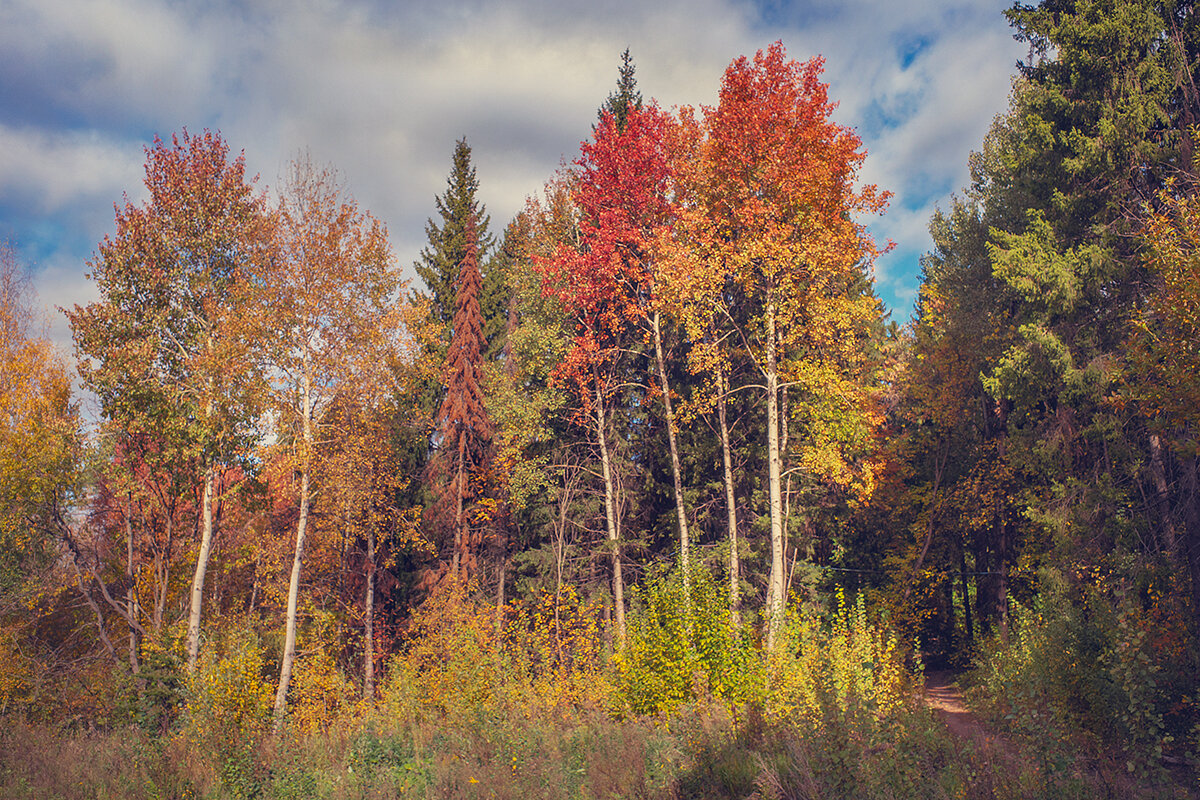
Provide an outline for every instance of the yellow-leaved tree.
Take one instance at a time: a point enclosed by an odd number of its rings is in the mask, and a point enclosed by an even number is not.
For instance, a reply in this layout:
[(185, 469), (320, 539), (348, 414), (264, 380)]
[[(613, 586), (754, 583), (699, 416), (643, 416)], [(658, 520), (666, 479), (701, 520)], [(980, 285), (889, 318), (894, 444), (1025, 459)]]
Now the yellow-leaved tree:
[(26, 604), (39, 589), (39, 577), (52, 565), (62, 533), (66, 530), (68, 505), (78, 484), (81, 447), (78, 416), (71, 398), (71, 376), (39, 325), (29, 279), (10, 244), (0, 243), (0, 711), (22, 701), (35, 665), (21, 654), (20, 641), (33, 620)]
[(689, 330), (696, 367), (719, 376), (727, 375), (732, 350), (753, 365), (765, 397), (771, 560), (766, 596), (767, 646), (771, 650), (782, 622), (786, 589), (784, 484), (789, 471), (812, 484), (834, 485), (868, 493), (873, 483), (872, 469), (863, 457), (880, 421), (870, 392), (869, 330), (880, 319), (880, 304), (869, 289), (869, 269), (878, 251), (859, 218), (883, 211), (889, 194), (856, 182), (865, 153), (855, 132), (833, 122), (820, 58), (801, 63), (789, 60), (779, 42), (750, 59), (741, 56), (725, 71), (717, 108), (705, 108), (702, 122), (688, 108), (682, 111), (675, 172), (680, 203), (674, 232), (660, 239), (663, 298)]

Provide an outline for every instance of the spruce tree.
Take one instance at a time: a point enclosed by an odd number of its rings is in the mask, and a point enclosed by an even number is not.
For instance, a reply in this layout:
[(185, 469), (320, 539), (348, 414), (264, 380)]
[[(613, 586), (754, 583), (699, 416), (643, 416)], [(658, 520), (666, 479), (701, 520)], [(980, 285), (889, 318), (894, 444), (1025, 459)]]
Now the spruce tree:
[(455, 285), (459, 268), (469, 247), (466, 231), (468, 217), (475, 216), (477, 256), (492, 249), (493, 240), (487, 230), (489, 219), (483, 206), (476, 197), (479, 185), (474, 167), (471, 162), (471, 149), (465, 137), (457, 141), (452, 158), (452, 166), (445, 193), (435, 198), (435, 207), (441, 219), (440, 224), (431, 217), (426, 223), (428, 243), (414, 264), (414, 269), (427, 288), (427, 295), (433, 302), (433, 313), (439, 321), (449, 325), (455, 312)]
[(440, 443), (433, 463), (439, 486), (441, 518), (448, 520), (453, 513), (453, 541), (452, 572), (456, 575), (470, 563), (474, 543), (471, 534), (471, 504), (480, 489), (480, 480), (487, 466), (492, 430), (483, 398), (483, 359), (485, 344), (479, 298), (482, 286), (474, 214), (468, 213), (463, 231), (464, 251), (455, 285), (453, 327), (445, 368), (445, 393), (437, 418)]
[(610, 94), (598, 111), (598, 117), (602, 119), (606, 112), (614, 117), (618, 131), (624, 131), (629, 107), (633, 107), (640, 110), (643, 104), (641, 93), (637, 89), (637, 83), (635, 73), (635, 66), (628, 48), (622, 53), (622, 63), (620, 68), (616, 91)]
[(480, 266), (482, 289), (478, 298), (482, 314), (486, 357), (495, 358), (502, 348), (506, 323), (509, 292), (503, 274), (494, 257), (487, 256), (494, 246), (494, 237), (488, 232), (489, 218), (483, 205), (477, 199), (479, 184), (471, 158), (471, 149), (464, 137), (456, 142), (446, 193), (435, 198), (435, 206), (440, 217), (440, 224), (430, 217), (426, 225), (428, 243), (414, 264), (414, 269), (427, 288), (426, 296), (431, 299), (435, 318), (448, 327), (443, 345), (449, 344), (455, 308), (455, 284), (459, 267), (466, 253), (467, 244), (465, 229), (468, 216), (474, 214), (477, 231), (476, 257)]

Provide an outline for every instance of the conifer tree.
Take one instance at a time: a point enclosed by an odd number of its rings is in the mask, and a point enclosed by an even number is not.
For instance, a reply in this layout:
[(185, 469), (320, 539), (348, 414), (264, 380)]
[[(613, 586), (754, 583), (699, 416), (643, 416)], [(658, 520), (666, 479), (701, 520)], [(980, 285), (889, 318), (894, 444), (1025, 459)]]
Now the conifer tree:
[[(427, 293), (419, 293), (431, 300), (435, 321), (447, 327), (442, 351), (437, 354), (438, 361), (443, 358), (450, 339), (455, 306), (455, 285), (459, 268), (466, 251), (465, 229), (467, 216), (474, 213), (477, 232), (477, 255), (482, 281), (479, 296), (485, 345), (484, 353), (487, 359), (496, 359), (503, 348), (510, 292), (505, 281), (504, 270), (495, 256), (489, 257), (495, 242), (488, 229), (490, 219), (477, 197), (479, 184), (471, 158), (471, 149), (464, 137), (456, 142), (446, 193), (435, 198), (435, 206), (441, 219), (440, 224), (430, 217), (426, 225), (428, 243), (413, 267), (427, 288)], [(431, 415), (439, 400), (435, 398), (427, 408)]]
[(637, 83), (635, 73), (635, 64), (627, 47), (622, 54), (622, 63), (620, 68), (616, 91), (610, 94), (598, 111), (598, 118), (602, 120), (606, 113), (613, 115), (618, 131), (624, 131), (627, 117), (630, 106), (640, 110), (643, 104), (641, 93), (637, 89)]
[(453, 548), (451, 571), (456, 576), (470, 564), (472, 547), (470, 506), (479, 493), (489, 454), (492, 428), (484, 403), (483, 390), (483, 357), (485, 346), (479, 298), (482, 284), (479, 262), (479, 242), (474, 213), (467, 213), (464, 227), (464, 250), (455, 287), (452, 333), (445, 369), (445, 394), (437, 418), (440, 443), (433, 465), (440, 484), (440, 503), (443, 519), (453, 512)]
[(479, 186), (475, 169), (471, 162), (471, 149), (464, 137), (456, 142), (446, 193), (435, 198), (435, 206), (441, 219), (440, 225), (431, 218), (426, 222), (427, 244), (413, 268), (429, 290), (427, 296), (432, 300), (434, 314), (441, 323), (450, 324), (455, 313), (455, 300), (457, 275), (468, 248), (466, 229), (468, 218), (473, 216), (477, 237), (475, 245), (480, 252), (487, 252), (493, 246), (492, 238), (488, 232), (489, 219), (483, 206), (476, 198)]

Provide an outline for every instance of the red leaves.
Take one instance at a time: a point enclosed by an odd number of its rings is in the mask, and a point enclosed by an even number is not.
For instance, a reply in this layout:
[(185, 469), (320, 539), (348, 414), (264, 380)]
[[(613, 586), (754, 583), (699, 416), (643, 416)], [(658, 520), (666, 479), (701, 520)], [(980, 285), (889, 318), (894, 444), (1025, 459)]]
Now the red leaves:
[[(575, 322), (574, 346), (559, 370), (560, 376), (581, 386), (591, 381), (590, 370), (611, 356), (632, 324), (646, 321), (655, 292), (650, 247), (659, 231), (673, 222), (674, 208), (669, 195), (671, 170), (667, 155), (668, 133), (675, 122), (653, 104), (644, 108), (630, 106), (623, 129), (611, 114), (603, 115), (591, 142), (583, 142), (571, 198), (580, 214), (577, 245), (560, 244), (552, 258), (538, 262), (549, 290), (556, 295)], [(580, 391), (580, 396), (590, 403), (590, 392)]]

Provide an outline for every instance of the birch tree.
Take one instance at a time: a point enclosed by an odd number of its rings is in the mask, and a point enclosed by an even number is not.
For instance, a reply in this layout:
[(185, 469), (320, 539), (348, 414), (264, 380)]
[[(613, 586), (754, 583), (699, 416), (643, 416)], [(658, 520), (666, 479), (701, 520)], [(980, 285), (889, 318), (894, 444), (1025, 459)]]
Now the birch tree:
[(297, 498), (299, 510), (288, 593), (284, 650), (274, 708), (277, 725), (284, 717), (295, 656), (300, 583), (314, 491), (312, 482), (314, 459), (326, 429), (326, 414), (338, 394), (352, 395), (384, 365), (393, 325), (388, 309), (400, 284), (382, 224), (358, 208), (339, 183), (332, 168), (315, 167), (306, 155), (292, 164), (279, 214), (280, 254), (263, 285), (262, 305), (274, 329), (270, 332), (273, 406), (287, 435), (283, 438), (299, 482)]
[[(691, 169), (680, 173), (685, 198), (673, 238), (666, 243), (665, 265), (701, 339), (710, 327), (723, 347), (737, 347), (756, 369), (765, 401), (771, 557), (765, 607), (767, 647), (773, 647), (782, 618), (786, 590), (784, 481), (789, 438), (795, 446), (794, 471), (811, 479), (871, 491), (872, 468), (855, 455), (872, 436), (879, 419), (872, 407), (864, 349), (867, 327), (880, 313), (878, 302), (867, 290), (867, 273), (877, 250), (858, 217), (884, 210), (888, 196), (871, 186), (854, 185), (865, 154), (857, 135), (829, 119), (834, 107), (821, 80), (822, 60), (795, 62), (778, 42), (750, 59), (739, 57), (725, 72), (716, 108), (704, 108), (702, 124), (685, 108), (681, 125), (696, 132), (696, 160)], [(790, 432), (785, 404), (789, 392), (796, 419)], [(720, 365), (729, 357), (718, 348), (708, 354)]]
[(68, 311), (84, 386), (99, 398), (102, 417), (128, 436), (149, 433), (190, 450), (197, 464), (200, 501), (200, 537), (190, 594), (186, 650), (189, 670), (194, 670), (200, 645), (204, 584), (214, 536), (218, 473), (248, 451), (255, 439), (260, 381), (248, 328), (255, 320), (248, 303), (254, 276), (263, 274), (273, 249), (270, 219), (262, 195), (255, 192), (241, 156), (230, 160), (228, 146), (217, 132), (192, 136), (185, 131), (168, 144), (157, 138), (147, 153), (145, 184), (150, 198), (140, 207), (127, 200), (116, 212), (116, 234), (102, 241), (98, 254), (89, 264), (101, 300)]

